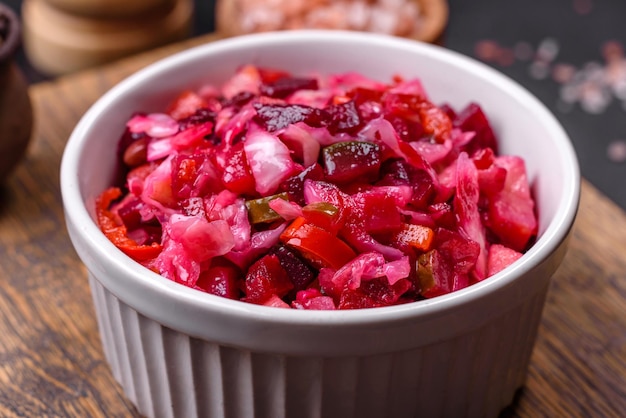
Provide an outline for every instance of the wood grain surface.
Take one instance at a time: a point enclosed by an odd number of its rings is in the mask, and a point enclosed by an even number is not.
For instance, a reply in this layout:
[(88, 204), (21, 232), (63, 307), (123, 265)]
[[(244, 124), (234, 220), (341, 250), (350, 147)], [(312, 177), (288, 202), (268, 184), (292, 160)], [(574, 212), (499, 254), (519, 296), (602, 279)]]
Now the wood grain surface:
[[(106, 66), (32, 86), (31, 90), (36, 122), (33, 141), (26, 158), (0, 191), (0, 417), (132, 417), (138, 414), (113, 378), (103, 356), (85, 270), (73, 250), (65, 229), (59, 185), (59, 165), (66, 140), (80, 117), (98, 97), (120, 79), (155, 60), (187, 47), (215, 39), (206, 36), (146, 53)], [(626, 214), (585, 181), (583, 185), (581, 205), (566, 259), (554, 278), (545, 309), (526, 384), (513, 406), (502, 413), (508, 417), (622, 417), (626, 412)]]

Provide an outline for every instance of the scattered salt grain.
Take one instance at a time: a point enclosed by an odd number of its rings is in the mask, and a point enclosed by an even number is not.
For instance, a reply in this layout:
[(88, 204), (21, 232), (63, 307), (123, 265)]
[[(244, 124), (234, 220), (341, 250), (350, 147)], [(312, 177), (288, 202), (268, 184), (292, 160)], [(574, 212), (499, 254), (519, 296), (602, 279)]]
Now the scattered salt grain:
[(528, 65), (528, 72), (530, 77), (536, 80), (544, 80), (550, 78), (561, 86), (556, 110), (563, 111), (570, 111), (573, 104), (579, 104), (582, 110), (591, 114), (602, 114), (614, 100), (619, 100), (626, 111), (626, 54), (622, 43), (616, 40), (607, 40), (601, 47), (603, 62), (590, 61), (579, 67), (556, 61), (560, 48), (559, 42), (554, 38), (548, 37), (540, 41), (535, 52), (529, 43), (521, 41), (517, 42), (513, 48), (508, 48), (499, 44), (493, 40), (481, 40), (475, 44), (475, 55), (485, 62), (493, 63), (503, 67), (511, 65), (518, 61), (530, 61)]
[(626, 140), (614, 140), (608, 145), (607, 150), (607, 157), (611, 162), (620, 163), (626, 162)]
[(580, 93), (579, 94), (580, 89), (579, 84), (566, 84), (561, 86), (560, 91), (560, 100), (565, 103), (570, 104), (576, 103), (579, 99)]
[(513, 49), (514, 55), (517, 60), (523, 61), (527, 61), (531, 59), (534, 55), (534, 49), (530, 43), (521, 41), (516, 43)]
[(496, 62), (501, 66), (505, 67), (513, 65), (515, 61), (515, 57), (513, 52), (511, 49), (501, 48), (500, 52), (496, 58)]
[(532, 78), (537, 80), (541, 80), (545, 79), (549, 76), (550, 72), (550, 68), (548, 63), (541, 61), (535, 61), (530, 64), (529, 73)]
[(602, 54), (604, 59), (608, 62), (617, 61), (621, 60), (624, 56), (624, 52), (622, 44), (618, 41), (614, 40), (610, 40), (605, 42), (602, 46)]
[(564, 84), (570, 82), (573, 78), (576, 73), (576, 69), (573, 65), (561, 63), (554, 64), (552, 71), (552, 77), (554, 81), (560, 84)]
[(612, 85), (613, 94), (620, 100), (626, 103), (626, 78), (622, 78), (620, 79), (615, 81)]
[(546, 38), (541, 41), (537, 49), (537, 59), (544, 61), (551, 62), (555, 60), (558, 54), (560, 49), (559, 44), (557, 40), (553, 38)]
[(581, 108), (588, 113), (593, 114), (600, 114), (604, 112), (612, 101), (611, 95), (607, 88), (600, 85), (590, 82), (583, 84), (581, 91), (580, 97), (579, 97)]
[(498, 54), (500, 46), (497, 42), (490, 40), (481, 40), (476, 43), (475, 48), (475, 55), (480, 59), (487, 62), (491, 62), (494, 61)]

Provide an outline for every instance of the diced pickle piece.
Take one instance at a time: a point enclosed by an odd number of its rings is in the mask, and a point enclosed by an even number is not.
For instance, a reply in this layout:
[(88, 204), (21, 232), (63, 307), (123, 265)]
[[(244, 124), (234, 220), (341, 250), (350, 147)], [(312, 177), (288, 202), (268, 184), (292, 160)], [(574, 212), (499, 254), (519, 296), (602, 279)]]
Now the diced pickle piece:
[(347, 141), (334, 144), (323, 148), (322, 155), (326, 178), (331, 181), (339, 183), (347, 183), (358, 179), (366, 181), (376, 178), (380, 169), (381, 161), (381, 153), (380, 148), (377, 144), (363, 141)]
[(441, 258), (441, 254), (436, 250), (432, 250), (419, 256), (417, 260), (416, 267), (418, 281), (420, 288), (420, 293), (425, 297), (429, 298), (449, 293), (450, 289), (449, 278), (445, 271), (445, 263)]
[(269, 202), (278, 198), (288, 201), (288, 194), (284, 192), (275, 195), (246, 201), (245, 203), (248, 210), (249, 217), (251, 224), (267, 223), (282, 219), (280, 215), (269, 207)]

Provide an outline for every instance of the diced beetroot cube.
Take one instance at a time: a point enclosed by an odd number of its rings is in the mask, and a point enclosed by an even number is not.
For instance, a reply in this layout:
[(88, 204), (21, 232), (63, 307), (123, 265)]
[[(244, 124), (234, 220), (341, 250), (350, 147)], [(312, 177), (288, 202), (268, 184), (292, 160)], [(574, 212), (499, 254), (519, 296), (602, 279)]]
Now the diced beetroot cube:
[(457, 227), (457, 221), (452, 207), (449, 203), (445, 202), (441, 202), (439, 203), (434, 203), (428, 207), (428, 211), (435, 222), (439, 227), (451, 230), (455, 230)]
[(413, 193), (410, 204), (414, 207), (420, 209), (424, 209), (431, 204), (436, 194), (436, 190), (431, 177), (426, 171), (413, 167), (405, 161), (396, 159), (385, 161), (381, 166), (381, 180), (376, 184), (381, 185), (407, 185), (411, 186)]
[(489, 249), (488, 256), (488, 276), (491, 276), (504, 269), (520, 258), (521, 258), (523, 254), (500, 244), (492, 244)]
[(240, 108), (251, 101), (256, 96), (252, 93), (248, 91), (243, 91), (238, 93), (232, 97), (227, 99), (225, 97), (222, 102), (222, 107), (231, 107)]
[(370, 191), (358, 194), (358, 202), (362, 211), (365, 230), (372, 233), (383, 232), (400, 228), (402, 224), (401, 216), (398, 210), (396, 199), (392, 196), (386, 193), (379, 191), (382, 188), (373, 188)]
[(323, 110), (304, 105), (274, 104), (266, 104), (256, 103), (254, 106), (257, 112), (257, 118), (264, 126), (268, 131), (272, 132), (286, 127), (291, 124), (299, 122), (304, 122), (311, 126), (317, 127), (324, 126), (328, 118), (328, 114)]
[(385, 91), (362, 87), (355, 87), (348, 92), (347, 96), (353, 99), (358, 106), (364, 103), (369, 102), (376, 102), (380, 103), (383, 95)]
[(281, 298), (285, 296), (289, 291), (293, 289), (293, 284), (289, 278), (287, 272), (281, 265), (278, 256), (274, 254), (270, 254), (262, 257), (249, 268), (245, 280), (245, 296), (243, 300), (253, 303), (262, 304), (269, 299), (272, 295), (276, 295)]
[(349, 102), (329, 106), (324, 109), (330, 117), (327, 123), (328, 130), (333, 134), (341, 132), (355, 132), (362, 126), (360, 118), (354, 101), (347, 101)]
[(242, 142), (239, 142), (230, 149), (226, 156), (222, 177), (222, 182), (227, 189), (235, 193), (247, 195), (252, 195), (256, 194), (255, 185), (255, 181), (249, 166)]
[(132, 198), (124, 199), (117, 207), (117, 213), (121, 220), (128, 230), (131, 230), (140, 227), (141, 223), (141, 216), (140, 209), (144, 206), (144, 202), (140, 198), (136, 197), (130, 197)]
[(450, 265), (451, 270), (458, 274), (466, 274), (470, 272), (475, 265), (479, 255), (480, 247), (476, 242), (466, 239), (459, 233), (455, 231), (440, 228), (436, 230), (433, 245), (444, 257)]
[(343, 183), (365, 178), (369, 179), (373, 179), (377, 178), (381, 163), (380, 148), (377, 144), (360, 141), (348, 141), (334, 144), (323, 148), (322, 153), (326, 178), (332, 182)]
[(241, 275), (240, 271), (235, 266), (217, 265), (201, 273), (197, 282), (196, 281), (196, 286), (206, 292), (231, 299), (239, 299), (240, 293), (238, 285)]
[(367, 295), (357, 289), (358, 290), (345, 290), (341, 295), (340, 301), (337, 309), (361, 309), (379, 307), (384, 305), (376, 301)]
[(457, 113), (456, 112), (449, 104), (445, 103), (439, 106), (443, 112), (447, 114), (450, 119), (450, 120), (454, 121), (457, 117)]
[(495, 161), (495, 157), (494, 151), (490, 148), (483, 148), (474, 153), (471, 157), (475, 165), (478, 170), (483, 170), (487, 169), (493, 165)]
[(537, 233), (537, 221), (534, 211), (534, 202), (531, 195), (523, 159), (516, 156), (502, 156), (496, 158), (496, 164), (506, 169), (507, 173), (504, 189), (489, 199), (489, 204), (487, 216), (487, 224), (490, 229), (502, 242), (506, 246), (514, 250), (521, 252), (525, 251), (531, 240)]
[(401, 279), (392, 285), (389, 284), (387, 278), (383, 277), (365, 281), (362, 281), (359, 291), (364, 294), (370, 299), (383, 306), (388, 306), (396, 304), (402, 295), (412, 288), (410, 281), (406, 279)]
[(258, 72), (261, 79), (262, 83), (270, 83), (274, 82), (279, 79), (292, 76), (289, 72), (280, 69), (265, 67), (259, 67)]
[(307, 288), (307, 286), (315, 279), (315, 272), (303, 259), (298, 256), (296, 252), (284, 246), (278, 246), (272, 251), (279, 259), (281, 265), (285, 270), (289, 278), (293, 284), (294, 290), (299, 291)]
[(135, 229), (128, 231), (128, 237), (135, 241), (138, 245), (143, 246), (148, 246), (154, 243), (160, 243), (162, 236), (162, 228), (160, 224), (158, 225), (142, 224), (141, 226)]
[(198, 109), (193, 113), (184, 118), (180, 119), (179, 121), (180, 131), (186, 130), (194, 126), (207, 124), (208, 123), (214, 124), (216, 116), (215, 112), (203, 107)]
[(399, 136), (402, 141), (408, 142), (415, 141), (419, 139), (423, 136), (425, 132), (423, 127), (420, 122), (411, 121), (395, 115), (387, 115), (385, 118), (390, 122)]
[(381, 104), (381, 98), (384, 91), (361, 87), (357, 87), (347, 93), (347, 97), (351, 98), (355, 103), (362, 123), (366, 123), (369, 121), (382, 115), (383, 111)]
[(309, 78), (282, 77), (271, 81), (264, 81), (260, 88), (260, 94), (271, 97), (284, 99), (295, 91), (304, 89), (307, 90), (318, 90), (318, 84), (316, 79)]
[(450, 137), (450, 133), (452, 129), (452, 122), (446, 113), (422, 96), (410, 94), (386, 93), (384, 97), (384, 104), (387, 115), (392, 115), (399, 116), (411, 121), (420, 123), (425, 134), (432, 135), (437, 142), (442, 143)]
[(305, 205), (304, 194), (304, 182), (306, 179), (315, 180), (323, 180), (324, 174), (322, 167), (319, 164), (315, 163), (302, 171), (296, 175), (289, 178), (280, 184), (279, 190), (283, 192), (287, 192), (289, 196), (289, 200), (302, 206)]
[(463, 149), (471, 155), (476, 150), (484, 148), (489, 148), (493, 149), (494, 153), (498, 154), (498, 147), (497, 140), (490, 124), (481, 107), (475, 103), (470, 103), (460, 112), (454, 120), (453, 125), (466, 132), (475, 132), (474, 138)]
[(358, 309), (393, 305), (399, 303), (403, 295), (413, 287), (410, 281), (406, 279), (401, 279), (390, 285), (386, 277), (382, 277), (361, 282), (360, 288), (352, 289), (345, 286), (340, 292), (338, 309)]

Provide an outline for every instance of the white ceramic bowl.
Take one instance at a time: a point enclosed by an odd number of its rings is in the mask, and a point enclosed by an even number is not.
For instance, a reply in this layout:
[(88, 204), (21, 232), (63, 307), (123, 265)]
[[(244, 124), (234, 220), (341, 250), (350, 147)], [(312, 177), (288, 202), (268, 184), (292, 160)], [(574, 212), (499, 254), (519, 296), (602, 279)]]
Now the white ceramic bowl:
[[(114, 374), (141, 413), (148, 416), (311, 417), (375, 417), (494, 416), (512, 401), (515, 391), (523, 385), (550, 279), (562, 260), (578, 204), (580, 180), (576, 157), (566, 133), (544, 106), (524, 89), (491, 68), (443, 48), (401, 39), (357, 33), (325, 32), (285, 32), (245, 36), (203, 45), (168, 58), (138, 72), (109, 91), (83, 117), (70, 138), (62, 161), (61, 179), (68, 231), (78, 254), (87, 266), (105, 352)], [(224, 299), (187, 288), (146, 270), (116, 249), (94, 224), (93, 199), (110, 184), (114, 170), (116, 142), (131, 112), (160, 110), (181, 90), (208, 82), (220, 84), (245, 62), (285, 69), (298, 73), (356, 71), (385, 81), (395, 74), (420, 77), (434, 102), (445, 101), (459, 108), (473, 100), (481, 103), (501, 141), (501, 152), (524, 157), (539, 211), (540, 234), (535, 245), (515, 264), (485, 281), (449, 295), (401, 306), (349, 311), (305, 311), (277, 309)]]

